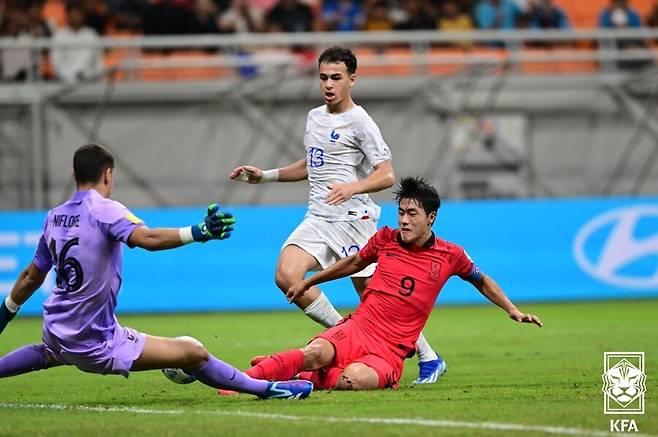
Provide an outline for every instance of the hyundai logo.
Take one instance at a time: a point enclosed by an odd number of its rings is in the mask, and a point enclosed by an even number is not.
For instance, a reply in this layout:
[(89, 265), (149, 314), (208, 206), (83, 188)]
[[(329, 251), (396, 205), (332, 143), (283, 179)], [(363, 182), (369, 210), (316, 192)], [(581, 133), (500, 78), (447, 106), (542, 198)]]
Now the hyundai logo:
[(658, 289), (658, 206), (645, 205), (622, 208), (606, 212), (596, 217), (584, 225), (576, 235), (573, 248), (575, 258), (580, 267), (591, 276), (607, 284), (634, 289)]

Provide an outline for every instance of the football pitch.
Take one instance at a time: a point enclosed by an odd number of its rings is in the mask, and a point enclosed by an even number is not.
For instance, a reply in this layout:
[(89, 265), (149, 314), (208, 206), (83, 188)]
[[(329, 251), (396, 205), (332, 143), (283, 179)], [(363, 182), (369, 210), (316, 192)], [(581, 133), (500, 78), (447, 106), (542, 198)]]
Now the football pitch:
[[(262, 401), (248, 395), (218, 397), (215, 391), (197, 382), (186, 386), (173, 384), (157, 371), (134, 373), (129, 377), (88, 375), (68, 366), (0, 380), (0, 435), (132, 435), (147, 436), (180, 435), (376, 436), (385, 435), (609, 435), (610, 419), (635, 419), (640, 433), (658, 435), (658, 300), (519, 305), (522, 310), (538, 314), (546, 326), (542, 328), (514, 323), (494, 306), (437, 307), (423, 332), (429, 341), (445, 358), (449, 371), (436, 385), (412, 386), (417, 371), (416, 358), (407, 361), (399, 390), (359, 392), (316, 392), (305, 401)], [(216, 356), (241, 368), (248, 367), (250, 357), (304, 345), (320, 328), (297, 311), (292, 312), (228, 313), (131, 316), (119, 316), (120, 323), (157, 336), (191, 335), (199, 339)], [(604, 415), (602, 386), (603, 354), (607, 351), (645, 352), (646, 402), (644, 415)], [(18, 317), (0, 337), (0, 355), (20, 345), (40, 341), (41, 319)]]

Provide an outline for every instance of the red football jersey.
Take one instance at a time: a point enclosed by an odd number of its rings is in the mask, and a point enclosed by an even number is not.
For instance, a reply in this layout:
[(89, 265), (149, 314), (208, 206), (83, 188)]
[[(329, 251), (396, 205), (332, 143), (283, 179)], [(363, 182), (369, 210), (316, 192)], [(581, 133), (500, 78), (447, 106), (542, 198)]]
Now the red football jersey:
[(431, 237), (423, 246), (407, 245), (400, 239), (398, 230), (384, 227), (376, 233), (359, 253), (360, 258), (372, 262), (378, 262), (377, 268), (362, 297), (362, 302), (353, 315), (354, 320), (361, 325), (364, 330), (386, 341), (401, 355), (405, 356), (415, 349), (415, 344), (424, 325), (445, 282), (454, 274), (465, 280), (479, 279), (480, 271), (461, 247), (436, 237), (433, 233)]

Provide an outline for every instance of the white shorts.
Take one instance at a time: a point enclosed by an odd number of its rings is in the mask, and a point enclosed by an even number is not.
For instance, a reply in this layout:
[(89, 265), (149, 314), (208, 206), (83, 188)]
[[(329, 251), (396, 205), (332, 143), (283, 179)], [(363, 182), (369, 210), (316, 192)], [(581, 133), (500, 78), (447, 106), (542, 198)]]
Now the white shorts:
[[(339, 260), (348, 256), (358, 253), (365, 245), (371, 236), (376, 233), (376, 223), (373, 219), (329, 222), (311, 218), (305, 218), (290, 235), (281, 248), (291, 245), (298, 246), (311, 255), (318, 261), (320, 267), (314, 270), (325, 269)], [(371, 264), (363, 270), (354, 274), (353, 277), (371, 277), (376, 269), (376, 264)]]

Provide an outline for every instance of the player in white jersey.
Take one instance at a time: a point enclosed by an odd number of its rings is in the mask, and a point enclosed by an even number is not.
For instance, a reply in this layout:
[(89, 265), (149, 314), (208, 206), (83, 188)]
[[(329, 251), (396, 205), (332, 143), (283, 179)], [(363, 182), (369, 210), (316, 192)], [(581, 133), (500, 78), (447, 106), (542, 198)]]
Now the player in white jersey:
[[(325, 269), (340, 259), (359, 252), (376, 231), (381, 208), (370, 199), (367, 193), (380, 191), (392, 186), (395, 180), (390, 151), (377, 125), (362, 107), (355, 104), (350, 91), (356, 80), (356, 58), (350, 50), (342, 47), (333, 47), (324, 51), (318, 59), (320, 86), (325, 104), (308, 112), (304, 141), (306, 157), (284, 168), (265, 170), (246, 165), (238, 166), (230, 175), (230, 179), (255, 184), (269, 182), (292, 182), (308, 179), (310, 187), (308, 209), (305, 218), (284, 243), (277, 264), (275, 279), (277, 285), (284, 294), (294, 284), (302, 280), (307, 272)], [(334, 325), (343, 319), (319, 288), (313, 287), (293, 302), (310, 318), (326, 327)], [(420, 371), (415, 383), (434, 383), (446, 370), (445, 362), (432, 349), (421, 334), (417, 344)], [(376, 268), (375, 264), (352, 276), (353, 285), (360, 296)]]

